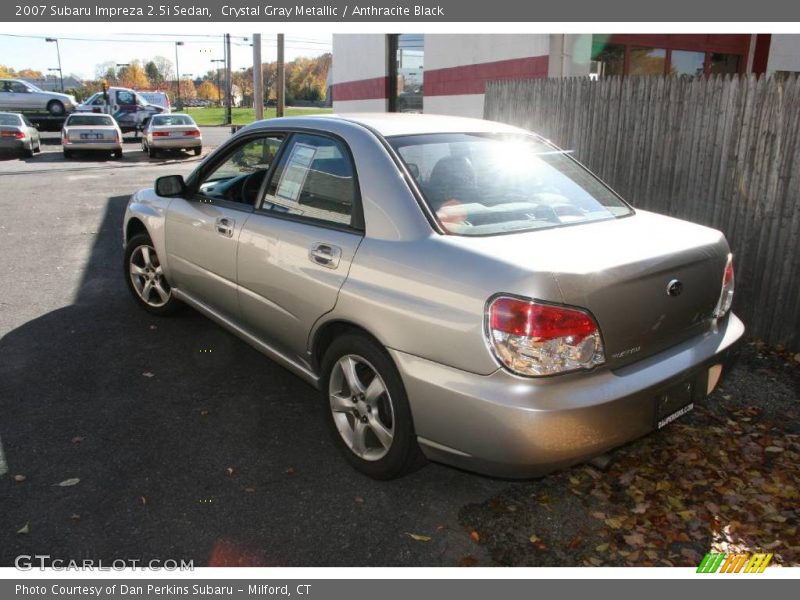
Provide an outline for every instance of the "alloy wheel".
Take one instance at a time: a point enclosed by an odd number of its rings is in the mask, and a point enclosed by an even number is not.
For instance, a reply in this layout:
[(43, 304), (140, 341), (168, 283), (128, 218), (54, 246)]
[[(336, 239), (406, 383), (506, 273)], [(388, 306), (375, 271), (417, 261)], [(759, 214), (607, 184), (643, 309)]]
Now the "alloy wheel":
[(349, 354), (340, 358), (333, 366), (329, 380), (329, 394), (330, 406), (338, 432), (349, 449), (358, 457), (368, 461), (378, 461), (386, 455), (391, 447), (394, 437), (395, 415), (391, 397), (384, 381), (374, 367), (365, 359), (357, 355)]
[(159, 308), (167, 304), (171, 296), (171, 289), (164, 276), (163, 271), (154, 248), (149, 245), (140, 245), (134, 249), (130, 257), (128, 268), (131, 281), (135, 290), (140, 298), (148, 305), (155, 308)]

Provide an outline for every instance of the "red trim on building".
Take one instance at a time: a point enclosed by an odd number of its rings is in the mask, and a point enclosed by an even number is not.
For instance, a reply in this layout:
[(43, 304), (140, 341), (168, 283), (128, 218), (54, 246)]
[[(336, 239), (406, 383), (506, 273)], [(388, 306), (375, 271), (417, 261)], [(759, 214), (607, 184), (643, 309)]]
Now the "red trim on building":
[(753, 61), (752, 72), (756, 74), (761, 74), (766, 73), (771, 43), (771, 34), (757, 34), (756, 39)]
[(614, 34), (608, 35), (594, 34), (593, 39), (594, 44), (605, 38), (605, 43), (628, 45), (640, 47), (650, 47), (705, 52), (725, 53), (746, 55), (748, 49), (750, 34)]
[(481, 94), (485, 93), (486, 82), (492, 80), (527, 79), (544, 78), (548, 76), (548, 56), (539, 56), (514, 59), (431, 70), (425, 70), (424, 75), (424, 96), (458, 95), (467, 94)]
[(332, 84), (333, 100), (338, 101), (362, 100), (375, 99), (385, 99), (389, 97), (389, 85), (387, 75), (373, 78)]

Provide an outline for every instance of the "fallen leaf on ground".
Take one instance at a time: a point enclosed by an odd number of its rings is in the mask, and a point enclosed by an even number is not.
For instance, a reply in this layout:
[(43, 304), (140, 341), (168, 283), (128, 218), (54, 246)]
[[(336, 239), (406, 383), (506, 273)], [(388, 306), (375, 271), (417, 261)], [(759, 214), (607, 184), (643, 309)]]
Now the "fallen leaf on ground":
[(26, 481), (27, 477), (26, 476), (21, 474), (18, 474), (13, 476), (14, 481), (20, 483)]
[(363, 504), (365, 501), (363, 497), (359, 496), (355, 496), (354, 499), (355, 502), (359, 504)]
[(80, 479), (78, 478), (69, 478), (57, 484), (53, 484), (56, 486), (65, 487), (69, 487), (77, 485), (80, 481)]
[(423, 542), (428, 542), (432, 540), (433, 539), (429, 536), (421, 535), (407, 532), (406, 535), (407, 535), (413, 539), (413, 540)]
[(71, 443), (75, 444), (79, 444), (83, 442), (85, 438), (81, 436), (76, 436), (71, 439)]
[(81, 518), (79, 514), (74, 513), (69, 516), (70, 520), (77, 521)]
[(155, 374), (151, 372), (147, 371), (148, 372), (143, 372), (142, 374), (144, 377), (151, 378), (155, 376)]
[(144, 505), (148, 504), (147, 503), (147, 499), (143, 494), (139, 499), (141, 504)]
[(255, 492), (255, 488), (251, 487), (247, 487), (243, 490), (247, 493), (253, 493)]
[(479, 542), (480, 540), (480, 534), (476, 531), (473, 530), (470, 534), (470, 539), (475, 542)]
[(234, 468), (229, 466), (229, 467), (226, 468), (226, 472), (229, 477), (231, 477), (235, 474), (235, 470)]
[(27, 523), (21, 528), (17, 531), (17, 534), (26, 535), (31, 532), (30, 531), (30, 527), (29, 522), (25, 522)]
[(459, 560), (458, 565), (460, 567), (471, 567), (477, 564), (477, 559), (471, 555), (467, 555)]

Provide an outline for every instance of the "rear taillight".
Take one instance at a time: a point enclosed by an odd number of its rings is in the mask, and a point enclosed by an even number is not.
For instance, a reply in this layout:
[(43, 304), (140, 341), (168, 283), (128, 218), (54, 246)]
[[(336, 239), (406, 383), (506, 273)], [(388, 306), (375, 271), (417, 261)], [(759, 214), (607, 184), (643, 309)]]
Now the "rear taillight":
[(188, 130), (183, 132), (185, 136), (190, 136), (195, 137), (200, 136), (200, 131), (198, 130)]
[(62, 131), (62, 145), (65, 145), (69, 143), (68, 135), (68, 131), (65, 129), (63, 130)]
[(155, 131), (152, 133), (153, 137), (167, 137), (170, 135), (169, 132), (165, 131)]
[(115, 143), (120, 143), (120, 134), (119, 132), (115, 132)]
[(23, 139), (25, 138), (25, 134), (23, 132), (19, 131), (4, 131), (0, 134), (2, 137), (6, 137), (18, 139)]
[(720, 298), (714, 311), (714, 317), (719, 318), (723, 317), (730, 309), (732, 305), (734, 293), (734, 273), (732, 255), (729, 253), (723, 276)]
[(527, 376), (544, 376), (584, 369), (590, 369), (605, 362), (603, 345), (598, 325), (591, 315), (579, 309), (540, 303), (536, 301), (507, 296), (498, 296), (489, 303), (487, 314), (487, 336), (491, 347), (502, 364), (515, 373)]

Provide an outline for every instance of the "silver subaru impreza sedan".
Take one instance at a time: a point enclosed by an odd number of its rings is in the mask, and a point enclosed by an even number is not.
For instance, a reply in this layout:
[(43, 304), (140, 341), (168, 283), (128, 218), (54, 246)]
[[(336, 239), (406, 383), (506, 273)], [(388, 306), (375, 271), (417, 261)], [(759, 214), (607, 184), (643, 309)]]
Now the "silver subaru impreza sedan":
[(125, 279), (137, 303), (153, 314), (166, 315), (187, 303), (321, 390), (335, 442), (355, 469), (383, 480), (410, 472), (428, 459), (491, 475), (517, 477), (536, 476), (582, 460), (668, 425), (705, 399), (718, 382), (745, 327), (731, 311), (734, 283), (732, 256), (722, 232), (633, 208), (567, 153), (528, 131), (488, 121), (429, 115), (355, 114), (273, 119), (248, 125), (206, 158), (188, 178), (165, 176), (131, 198), (124, 219)]

